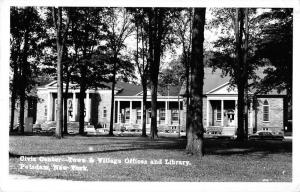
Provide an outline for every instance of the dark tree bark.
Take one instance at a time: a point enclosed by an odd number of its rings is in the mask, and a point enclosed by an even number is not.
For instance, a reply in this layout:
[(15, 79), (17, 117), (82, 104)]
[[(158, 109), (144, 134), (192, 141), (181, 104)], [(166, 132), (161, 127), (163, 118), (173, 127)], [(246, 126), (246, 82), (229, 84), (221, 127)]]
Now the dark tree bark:
[[(113, 114), (114, 108), (114, 95), (116, 80), (116, 72), (117, 68), (116, 70), (117, 65), (116, 60), (117, 60), (117, 56), (115, 54), (114, 59), (113, 70), (112, 85), (111, 90), (112, 88), (111, 97), (111, 110), (110, 119), (111, 117), (110, 123), (109, 134), (107, 135), (111, 136), (115, 135), (113, 133), (114, 120), (113, 122), (114, 116), (114, 112)], [(119, 118), (118, 116), (117, 118)]]
[(70, 74), (68, 70), (66, 72), (67, 77), (66, 78), (66, 86), (64, 96), (64, 119), (63, 117), (64, 125), (63, 134), (66, 135), (68, 134), (68, 96), (69, 88)]
[(245, 122), (244, 126), (245, 134), (245, 138), (247, 141), (248, 137), (248, 111), (249, 107), (248, 88), (248, 60), (247, 62), (248, 54), (248, 38), (249, 34), (248, 21), (248, 8), (244, 8), (246, 9), (243, 9), (244, 13), (244, 25), (245, 23), (244, 32), (244, 39), (243, 48), (244, 46), (243, 53), (243, 66), (244, 64), (243, 72), (245, 87), (245, 95), (244, 93), (245, 98), (244, 99), (246, 103), (245, 106)]
[(191, 120), (187, 134), (187, 145), (186, 147), (187, 153), (195, 155), (203, 156), (203, 136), (204, 132), (203, 121), (203, 81), (204, 75), (203, 52), (204, 32), (205, 18), (205, 14), (206, 8), (195, 8), (194, 14), (193, 27), (192, 44), (191, 67), (191, 84), (190, 95), (191, 93), (190, 114)]
[(149, 12), (149, 51), (150, 71), (151, 71), (150, 75), (151, 89), (151, 126), (150, 135), (151, 139), (155, 139), (158, 137), (157, 132), (157, 95), (158, 79), (160, 62), (160, 58), (162, 51), (161, 52), (162, 46), (161, 47), (162, 39), (162, 35), (164, 15), (165, 10), (162, 8), (152, 8)]
[[(20, 68), (20, 79), (19, 88), (20, 106), (19, 123), (19, 127), (18, 132), (21, 134), (25, 133), (24, 132), (24, 121), (25, 105), (26, 95), (25, 90), (26, 92), (27, 81), (26, 76), (27, 76), (29, 72), (28, 67), (29, 69), (27, 58), (28, 58), (29, 40), (29, 32), (30, 31), (26, 30), (24, 36), (24, 40), (23, 51), (21, 54), (21, 63), (22, 61)], [(26, 15), (25, 23), (24, 24), (28, 27), (30, 20), (29, 14), (32, 12), (32, 8), (27, 8), (26, 11), (27, 14)]]
[[(10, 132), (13, 132), (14, 125), (15, 113), (15, 108), (17, 93), (17, 83), (18, 79), (17, 79), (19, 75), (18, 72), (18, 61), (19, 56), (18, 56), (15, 58), (13, 59), (17, 60), (17, 62), (14, 62), (13, 71), (13, 76), (11, 94), (11, 107), (10, 128)], [(20, 43), (18, 40), (17, 47), (18, 51), (16, 52), (20, 53)]]
[(143, 102), (142, 109), (141, 107), (143, 117), (142, 126), (142, 136), (145, 137), (147, 136), (146, 131), (146, 112), (147, 108), (146, 110), (147, 94), (147, 79), (146, 81), (145, 76), (142, 81), (143, 91)]
[(56, 114), (57, 120), (57, 124), (55, 134), (56, 137), (60, 139), (63, 135), (62, 136), (63, 126), (63, 78), (62, 80), (63, 74), (63, 68), (62, 63), (63, 49), (66, 37), (66, 35), (69, 23), (69, 20), (67, 20), (66, 27), (64, 31), (63, 32), (62, 25), (62, 8), (58, 6), (57, 10), (56, 8), (52, 8), (53, 21), (55, 26), (56, 34), (57, 55), (57, 106), (57, 116)]
[[(86, 94), (85, 95), (86, 87), (86, 70), (87, 70), (85, 65), (83, 64), (82, 63), (80, 71), (81, 75), (80, 80), (80, 85), (79, 102), (79, 133), (80, 135), (84, 135), (84, 127), (85, 109), (85, 105), (84, 101)], [(84, 58), (86, 54), (84, 52), (83, 56)]]
[[(246, 14), (248, 14), (247, 10), (243, 8), (236, 8), (235, 26), (236, 54), (236, 68), (235, 73), (237, 81), (238, 95), (238, 117), (237, 140), (242, 142), (247, 137), (248, 131), (248, 109), (247, 102), (248, 98), (247, 94), (248, 88), (247, 90), (248, 72), (247, 62), (248, 42), (248, 20)], [(244, 42), (243, 39), (243, 33), (244, 35)]]

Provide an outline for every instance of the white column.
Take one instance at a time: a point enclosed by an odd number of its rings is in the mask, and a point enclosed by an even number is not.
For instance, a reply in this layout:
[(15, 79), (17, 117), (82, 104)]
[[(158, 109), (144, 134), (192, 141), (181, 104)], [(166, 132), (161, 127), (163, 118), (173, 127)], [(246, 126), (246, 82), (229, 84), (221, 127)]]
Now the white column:
[(132, 101), (130, 101), (130, 110), (129, 113), (130, 111), (129, 119), (130, 117), (129, 122), (131, 125), (132, 121)]
[(90, 122), (90, 108), (91, 110), (90, 103), (90, 99), (89, 95), (90, 97), (89, 92), (87, 92), (86, 95), (86, 113), (85, 120), (86, 122)]
[(141, 125), (143, 121), (143, 101), (141, 101)]
[(221, 103), (221, 126), (224, 126), (224, 101), (222, 98)]
[(210, 101), (207, 97), (206, 109), (207, 107), (206, 113), (206, 117), (207, 121), (206, 122), (206, 126), (209, 127), (209, 103)]
[(51, 94), (53, 93), (49, 92), (48, 95), (47, 110), (47, 121), (52, 121), (52, 113), (53, 103), (53, 99)]
[(76, 97), (76, 93), (73, 91), (72, 107), (72, 121), (75, 121), (75, 114), (76, 108), (75, 107)]
[(165, 101), (165, 124), (168, 124), (168, 111), (167, 113), (168, 108), (168, 104), (166, 103), (169, 101)]
[(117, 116), (117, 123), (120, 123), (120, 102), (118, 99), (118, 103)]

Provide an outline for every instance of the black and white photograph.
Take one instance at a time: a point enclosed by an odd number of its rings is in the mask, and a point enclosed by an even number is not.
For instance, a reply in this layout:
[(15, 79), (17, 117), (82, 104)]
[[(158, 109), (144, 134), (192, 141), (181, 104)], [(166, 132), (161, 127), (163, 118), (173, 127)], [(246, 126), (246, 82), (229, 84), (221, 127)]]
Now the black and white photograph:
[[(92, 185), (105, 186), (102, 191), (137, 191), (136, 184), (146, 184), (142, 188), (165, 191), (183, 190), (198, 191), (203, 185), (203, 191), (300, 191), (298, 174), (295, 170), (295, 142), (296, 138), (295, 107), (297, 80), (295, 57), (295, 22), (297, 16), (299, 21), (299, 1), (295, 0), (284, 6), (280, 4), (272, 6), (223, 4), (174, 4), (167, 5), (122, 3), (118, 4), (65, 4), (61, 5), (33, 4), (4, 4), (2, 18), (7, 15), (5, 29), (1, 29), (1, 54), (2, 60), (0, 70), (6, 80), (1, 86), (1, 107), (6, 112), (1, 112), (3, 137), (8, 138), (3, 141), (6, 177), (11, 185), (6, 190), (23, 191), (54, 191), (50, 188), (55, 185), (61, 191), (87, 190), (98, 191)], [(76, 184), (88, 186), (75, 188)], [(223, 187), (228, 184), (233, 184), (230, 188)]]

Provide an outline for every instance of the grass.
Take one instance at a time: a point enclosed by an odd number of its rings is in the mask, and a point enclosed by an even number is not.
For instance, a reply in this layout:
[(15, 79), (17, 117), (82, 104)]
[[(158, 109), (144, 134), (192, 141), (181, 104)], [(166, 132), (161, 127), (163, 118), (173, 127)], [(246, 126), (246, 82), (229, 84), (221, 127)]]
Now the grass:
[[(187, 156), (184, 150), (186, 143), (185, 139), (180, 139), (172, 137), (162, 137), (158, 140), (152, 141), (148, 138), (136, 137), (110, 137), (100, 136), (96, 137), (68, 136), (63, 139), (59, 140), (53, 137), (45, 136), (10, 136), (10, 165), (9, 169), (11, 174), (29, 175), (35, 177), (68, 179), (69, 180), (106, 181), (205, 181), (209, 182), (214, 181), (218, 182), (223, 181), (253, 181), (292, 182), (292, 141), (249, 141), (243, 144), (228, 140), (206, 139), (205, 144), (206, 155), (201, 158), (194, 156)], [(45, 162), (38, 161), (40, 157), (50, 157), (62, 159), (73, 158), (89, 160), (91, 157), (97, 161), (93, 163)], [(54, 164), (63, 165), (69, 167), (72, 165), (82, 166), (86, 166), (87, 171), (69, 171), (58, 170), (54, 171), (51, 166)], [(52, 171), (42, 170), (20, 169), (20, 163), (27, 165), (31, 164), (48, 165)], [(172, 159), (178, 161), (188, 161), (191, 163), (187, 166), (179, 165), (168, 165), (164, 163), (165, 159)], [(107, 158), (123, 161), (119, 164), (105, 163), (98, 163), (96, 158)], [(148, 164), (129, 164), (124, 162), (126, 158), (147, 161)], [(37, 162), (28, 161), (24, 162), (19, 161), (21, 156), (30, 156), (37, 159)], [(162, 158), (163, 164), (150, 164), (150, 160), (160, 160)]]

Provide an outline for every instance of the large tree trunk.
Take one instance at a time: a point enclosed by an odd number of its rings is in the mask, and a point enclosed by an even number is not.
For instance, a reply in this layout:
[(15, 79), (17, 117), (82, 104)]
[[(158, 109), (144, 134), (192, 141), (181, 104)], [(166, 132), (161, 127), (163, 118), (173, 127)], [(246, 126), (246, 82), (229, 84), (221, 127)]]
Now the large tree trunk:
[(157, 82), (152, 82), (151, 87), (151, 126), (150, 135), (151, 139), (156, 139), (158, 137), (157, 132)]
[[(114, 118), (114, 104), (115, 100), (114, 99), (115, 95), (114, 95), (116, 80), (116, 65), (117, 65), (116, 61), (116, 57), (115, 57), (113, 69), (113, 74), (111, 92), (111, 106), (110, 123), (109, 134), (107, 135), (111, 136), (115, 135), (113, 134)], [(118, 116), (117, 118), (119, 118)]]
[[(186, 133), (188, 132), (190, 120), (190, 108), (189, 110), (190, 102), (190, 90), (189, 92), (190, 86), (190, 81), (189, 77), (190, 78), (189, 74), (190, 72), (190, 68), (188, 63), (184, 64), (186, 65), (185, 73), (186, 79), (186, 94), (185, 92), (186, 96)], [(186, 61), (184, 62), (188, 62), (190, 61)], [(186, 59), (188, 59), (187, 57)]]
[(146, 134), (146, 114), (147, 108), (146, 110), (147, 94), (147, 83), (145, 81), (147, 80), (142, 80), (143, 92), (143, 102), (142, 109), (141, 107), (143, 117), (142, 126), (142, 136), (144, 137), (148, 136)]
[(187, 134), (187, 145), (186, 147), (187, 153), (196, 155), (203, 156), (204, 147), (203, 146), (203, 136), (204, 132), (203, 121), (203, 81), (204, 75), (203, 52), (204, 32), (205, 18), (205, 14), (206, 8), (195, 8), (193, 26), (192, 50), (191, 63), (191, 87), (190, 91), (191, 95), (191, 101), (190, 108), (191, 122), (190, 122)]
[(80, 85), (79, 102), (79, 133), (80, 135), (84, 135), (84, 127), (85, 109), (85, 105), (84, 101), (86, 94), (85, 95), (86, 87), (86, 66), (83, 64), (81, 67), (81, 76)]
[(11, 113), (10, 120), (10, 132), (13, 132), (14, 125), (15, 113), (15, 107), (17, 94), (17, 90), (15, 89), (17, 89), (16, 84), (17, 78), (16, 80), (18, 73), (17, 75), (18, 71), (18, 66), (16, 62), (14, 65), (14, 70), (12, 86), (11, 93), (12, 91), (11, 96), (11, 110), (10, 115)]
[(245, 26), (244, 33), (245, 40), (244, 38), (244, 43), (243, 48), (244, 46), (243, 55), (243, 63), (244, 67), (243, 72), (245, 87), (245, 99), (244, 99), (246, 103), (245, 108), (245, 122), (244, 126), (245, 132), (245, 138), (247, 141), (248, 137), (248, 110), (249, 106), (248, 89), (248, 64), (247, 60), (248, 56), (248, 36), (249, 32), (248, 23), (248, 8), (244, 8), (246, 9), (243, 9), (244, 13), (244, 22)]
[[(23, 51), (21, 55), (22, 59), (21, 60), (22, 63), (20, 63), (20, 77), (21, 77), (19, 86), (20, 86), (19, 92), (20, 98), (20, 105), (19, 124), (19, 128), (18, 132), (21, 134), (25, 133), (24, 132), (24, 119), (25, 107), (26, 93), (25, 93), (27, 85), (27, 77), (29, 74), (29, 68), (27, 60), (28, 56), (29, 42), (29, 31), (26, 29), (24, 36), (24, 40)], [(32, 8), (26, 8), (27, 15), (26, 16), (25, 21), (25, 25), (28, 25), (30, 18), (29, 16)]]
[(150, 11), (149, 18), (150, 23), (149, 28), (149, 41), (150, 63), (150, 67), (151, 95), (151, 129), (150, 131), (151, 139), (155, 139), (158, 137), (157, 132), (157, 94), (158, 78), (160, 62), (160, 57), (162, 52), (161, 50), (162, 34), (163, 36), (162, 31), (164, 16), (164, 9), (162, 8), (155, 8)]
[(64, 120), (64, 124), (63, 128), (64, 126), (63, 134), (66, 135), (68, 134), (68, 99), (69, 83), (70, 75), (68, 71), (67, 70), (66, 86), (65, 92), (64, 95), (64, 115), (63, 122)]
[[(58, 17), (58, 22), (54, 22), (57, 24), (56, 33), (57, 53), (57, 113), (56, 117), (57, 123), (56, 130), (55, 134), (57, 138), (61, 138), (62, 137), (63, 119), (63, 82), (62, 78), (63, 74), (62, 63), (63, 47), (61, 35), (62, 31), (61, 32), (62, 14), (62, 8), (60, 7), (58, 8), (58, 12), (57, 19)], [(56, 19), (55, 9), (53, 9), (53, 17), (55, 17)]]
[(242, 45), (242, 37), (243, 19), (242, 12), (240, 8), (236, 8), (235, 28), (236, 52), (236, 69), (235, 73), (237, 82), (238, 96), (238, 119), (237, 136), (237, 140), (239, 141), (243, 141), (245, 136), (244, 129), (244, 108), (245, 104), (244, 97), (245, 86), (243, 76), (243, 59), (241, 43)]

